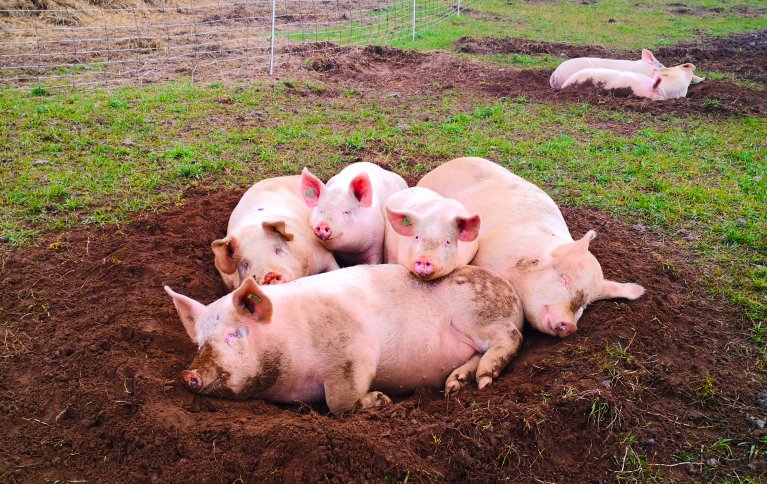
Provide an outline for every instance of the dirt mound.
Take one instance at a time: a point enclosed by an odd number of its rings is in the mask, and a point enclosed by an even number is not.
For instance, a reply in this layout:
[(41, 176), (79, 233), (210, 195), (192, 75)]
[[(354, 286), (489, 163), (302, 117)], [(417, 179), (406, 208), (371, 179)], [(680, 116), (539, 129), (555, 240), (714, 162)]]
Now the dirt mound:
[(457, 40), (453, 45), (458, 52), (472, 54), (524, 54), (528, 55), (545, 54), (563, 57), (609, 57), (614, 56), (616, 52), (600, 46), (581, 46), (555, 42), (549, 42), (515, 38), (477, 38), (465, 36)]
[[(692, 282), (696, 276), (640, 227), (630, 228), (597, 211), (564, 210), (575, 236), (594, 228), (601, 234), (591, 245), (609, 277), (640, 282), (649, 292), (637, 302), (607, 301), (594, 304), (584, 315), (577, 335), (561, 341), (528, 331), (522, 352), (498, 382), (484, 392), (471, 389), (446, 402), (438, 391), (423, 390), (388, 407), (339, 419), (327, 416), (323, 405), (280, 406), (260, 401), (233, 402), (192, 395), (180, 387), (178, 375), (196, 354), (163, 288), (163, 284), (208, 303), (225, 293), (211, 260), (210, 241), (224, 234), (228, 216), (243, 191), (199, 191), (169, 212), (145, 215), (126, 225), (84, 228), (49, 237), (37, 247), (2, 251), (0, 304), (2, 308), (0, 375), (0, 480), (198, 481), (275, 481), (444, 480), (452, 482), (537, 479), (579, 482), (612, 480), (616, 475), (640, 478), (660, 469), (664, 476), (693, 480), (703, 468), (701, 463), (658, 468), (645, 463), (672, 464), (681, 452), (691, 452), (696, 463), (709, 456), (697, 453), (721, 436), (753, 443), (764, 431), (753, 431), (745, 416), (760, 414), (753, 407), (759, 381), (746, 337), (749, 325), (739, 312), (709, 297)], [(706, 478), (732, 471), (747, 475), (766, 471), (763, 457), (745, 458), (748, 447), (733, 446), (733, 455), (706, 469)]]
[(767, 29), (756, 32), (750, 32), (719, 38), (704, 38), (696, 42), (677, 44), (673, 46), (661, 48), (654, 53), (667, 65), (689, 62), (695, 63), (698, 68), (712, 71), (731, 72), (744, 79), (763, 83), (767, 83)]
[[(767, 113), (767, 99), (762, 92), (723, 82), (709, 81), (690, 87), (687, 98), (660, 102), (653, 102), (643, 98), (610, 96), (582, 89), (552, 90), (548, 84), (551, 71), (539, 70), (519, 71), (461, 58), (444, 52), (424, 53), (400, 50), (388, 47), (369, 47), (365, 48), (344, 48), (333, 54), (310, 57), (304, 64), (321, 73), (326, 82), (352, 82), (374, 88), (384, 96), (416, 95), (455, 88), (489, 98), (525, 98), (548, 103), (568, 102), (573, 103), (587, 102), (611, 109), (634, 111), (659, 115), (722, 115), (726, 116), (759, 115)], [(497, 39), (483, 39), (478, 45), (495, 45)], [(527, 52), (531, 52), (538, 43), (531, 43)], [(553, 46), (549, 52), (557, 52)], [(520, 45), (515, 40), (512, 45)]]

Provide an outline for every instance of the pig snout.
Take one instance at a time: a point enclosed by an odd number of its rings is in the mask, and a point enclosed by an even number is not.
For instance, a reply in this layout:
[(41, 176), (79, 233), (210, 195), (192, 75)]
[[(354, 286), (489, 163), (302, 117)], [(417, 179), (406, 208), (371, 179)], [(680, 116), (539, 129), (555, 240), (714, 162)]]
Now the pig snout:
[(570, 335), (576, 332), (578, 326), (574, 323), (569, 321), (561, 321), (555, 324), (554, 329), (558, 337), (565, 337)]
[(202, 381), (198, 374), (196, 370), (185, 370), (180, 373), (182, 381), (187, 388), (192, 391), (199, 392), (202, 388)]
[(260, 285), (270, 285), (281, 284), (287, 282), (286, 278), (280, 274), (275, 272), (268, 272), (264, 277)]
[(415, 260), (414, 265), (414, 270), (416, 274), (420, 277), (424, 278), (428, 277), (434, 273), (434, 266), (430, 258), (424, 256), (420, 256)]
[(322, 240), (327, 240), (332, 237), (333, 232), (331, 227), (325, 222), (321, 222), (314, 228), (314, 232), (317, 237)]

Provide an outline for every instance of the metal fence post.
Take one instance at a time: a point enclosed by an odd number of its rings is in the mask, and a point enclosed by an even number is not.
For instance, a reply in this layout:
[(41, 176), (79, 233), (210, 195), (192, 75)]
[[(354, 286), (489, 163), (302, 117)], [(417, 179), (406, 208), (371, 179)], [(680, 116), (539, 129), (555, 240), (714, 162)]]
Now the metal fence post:
[(271, 76), (273, 74), (274, 56), (274, 51), (275, 29), (276, 5), (276, 0), (272, 0), (272, 6), (271, 29), (271, 37), (270, 58), (269, 75)]
[(461, 0), (457, 0), (457, 16), (460, 16), (461, 12)]
[(416, 1), (418, 0), (413, 0), (413, 8), (412, 29), (412, 39), (415, 40), (416, 32)]

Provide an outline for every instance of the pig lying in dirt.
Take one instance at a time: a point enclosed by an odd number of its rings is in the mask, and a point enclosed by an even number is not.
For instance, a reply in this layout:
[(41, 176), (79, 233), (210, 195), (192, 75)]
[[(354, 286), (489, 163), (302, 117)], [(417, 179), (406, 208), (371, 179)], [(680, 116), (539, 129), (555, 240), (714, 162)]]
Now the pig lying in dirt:
[(325, 184), (304, 167), (302, 175), (301, 192), (307, 206), (312, 208), (309, 223), (315, 234), (326, 248), (334, 252), (341, 261), (348, 265), (359, 264), (377, 264), (382, 262), (385, 227), (383, 207), (386, 200), (390, 195), (407, 187), (406, 182), (398, 175), (371, 163), (360, 162), (349, 165)]
[(562, 86), (563, 89), (573, 86), (592, 87), (601, 91), (607, 91), (623, 96), (633, 95), (659, 101), (661, 97), (659, 90), (662, 79), (659, 70), (654, 70), (651, 77), (638, 73), (602, 68), (588, 68), (576, 72), (568, 78)]
[(693, 79), (695, 67), (693, 64), (688, 63), (682, 65), (653, 71), (651, 78), (637, 73), (598, 68), (590, 68), (581, 70), (575, 73), (563, 84), (562, 89), (576, 85), (585, 86), (590, 85), (598, 89), (613, 92), (620, 95), (627, 95), (631, 94), (657, 101), (681, 98), (686, 96), (689, 86)]
[(457, 267), (468, 264), (477, 252), (480, 221), (479, 215), (469, 213), (459, 202), (441, 196), (431, 190), (421, 187), (413, 187), (396, 193), (390, 196), (385, 205), (388, 221), (386, 228), (384, 262), (402, 264), (417, 276), (425, 280), (436, 279), (450, 273)]
[(232, 398), (261, 398), (279, 402), (309, 402), (324, 399), (332, 413), (339, 415), (359, 407), (363, 409), (391, 402), (383, 392), (401, 394), (420, 386), (445, 386), (446, 394), (453, 394), (475, 376), (479, 389), (489, 385), (499, 375), (521, 344), (522, 311), (513, 287), (505, 280), (477, 267), (465, 266), (436, 281), (423, 282), (399, 265), (360, 265), (275, 286), (258, 286), (253, 278), (247, 278), (237, 290), (206, 306), (164, 287), (172, 298), (184, 327), (199, 349), (190, 369), (180, 373), (185, 386), (193, 392)]
[(429, 188), (444, 196), (458, 200), (472, 213), (478, 213), (482, 219), (478, 251), (472, 263), (506, 277), (513, 284), (521, 299), (526, 319), (539, 331), (563, 337), (574, 333), (584, 309), (591, 302), (602, 299), (619, 298), (636, 299), (644, 293), (644, 288), (634, 283), (619, 283), (604, 279), (600, 264), (588, 250), (589, 242), (597, 235), (591, 230), (579, 240), (574, 241), (556, 204), (544, 191), (493, 162), (480, 158), (458, 158), (441, 165), (424, 176), (418, 185)]
[(332, 254), (319, 243), (306, 221), (310, 213), (298, 192), (301, 181), (300, 176), (286, 176), (263, 180), (252, 186), (243, 196), (230, 217), (226, 237), (212, 242), (211, 246), (215, 256), (215, 264), (227, 287), (231, 290), (239, 286), (243, 280), (253, 277), (262, 285), (280, 283), (339, 268)]
[(666, 67), (656, 59), (651, 51), (643, 49), (641, 59), (634, 61), (585, 57), (570, 59), (560, 64), (551, 75), (550, 80), (551, 87), (555, 89), (560, 89), (564, 87), (564, 83), (575, 73), (584, 69), (591, 68), (600, 68), (613, 69), (621, 71), (638, 73), (650, 77), (654, 70)]

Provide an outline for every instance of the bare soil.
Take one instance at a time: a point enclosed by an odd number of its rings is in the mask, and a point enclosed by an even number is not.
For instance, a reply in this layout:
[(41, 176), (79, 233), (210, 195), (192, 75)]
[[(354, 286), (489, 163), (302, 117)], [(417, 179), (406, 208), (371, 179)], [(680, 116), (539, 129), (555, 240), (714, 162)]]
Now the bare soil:
[[(686, 98), (657, 102), (635, 97), (618, 97), (601, 94), (592, 90), (574, 88), (557, 91), (549, 86), (550, 70), (518, 70), (458, 57), (446, 52), (422, 53), (377, 46), (361, 48), (341, 48), (331, 53), (309, 56), (303, 65), (320, 73), (320, 78), (326, 82), (362, 85), (379, 93), (393, 96), (431, 94), (446, 90), (458, 90), (490, 99), (507, 98), (521, 98), (550, 103), (578, 103), (587, 102), (607, 109), (632, 111), (662, 116), (728, 116), (761, 115), (767, 112), (767, 97), (763, 92), (738, 86), (731, 83), (711, 80), (690, 87)], [(477, 39), (463, 38), (458, 43), (459, 51), (473, 53), (508, 52), (531, 53), (550, 53), (555, 55), (580, 56), (610, 55), (610, 51), (597, 47), (574, 47), (515, 39)]]
[[(737, 308), (711, 298), (696, 282), (698, 275), (685, 266), (684, 256), (640, 226), (621, 224), (603, 213), (566, 208), (563, 213), (576, 237), (593, 228), (600, 233), (591, 247), (609, 277), (641, 283), (649, 290), (639, 301), (604, 301), (592, 305), (584, 314), (577, 334), (562, 341), (527, 330), (522, 351), (493, 386), (481, 392), (472, 387), (447, 401), (438, 390), (421, 390), (389, 407), (340, 418), (329, 416), (325, 405), (278, 405), (261, 401), (228, 401), (193, 395), (182, 388), (177, 377), (196, 354), (162, 285), (166, 284), (206, 303), (226, 293), (212, 262), (209, 241), (224, 235), (228, 216), (243, 192), (197, 190), (169, 212), (144, 215), (122, 226), (88, 227), (50, 236), (35, 247), (2, 251), (0, 304), (3, 316), (0, 331), (0, 480), (22, 482), (61, 479), (99, 481), (171, 482), (280, 481), (442, 480), (452, 482), (501, 480), (589, 482), (611, 480), (618, 476), (643, 478), (655, 472), (682, 480), (707, 479), (736, 470), (740, 476), (764, 474), (767, 464), (761, 455), (749, 461), (746, 447), (734, 445), (732, 458), (699, 453), (720, 437), (752, 444), (765, 433), (747, 421), (748, 415), (761, 416), (755, 405), (760, 379), (747, 337), (749, 324)], [(678, 454), (690, 451), (694, 464), (679, 464)], [(717, 457), (715, 466), (702, 463)]]

